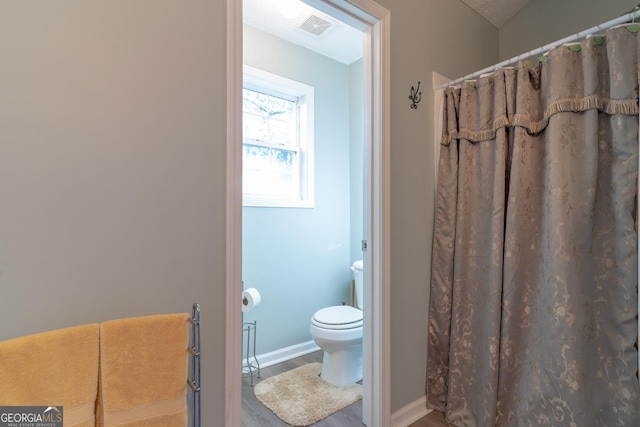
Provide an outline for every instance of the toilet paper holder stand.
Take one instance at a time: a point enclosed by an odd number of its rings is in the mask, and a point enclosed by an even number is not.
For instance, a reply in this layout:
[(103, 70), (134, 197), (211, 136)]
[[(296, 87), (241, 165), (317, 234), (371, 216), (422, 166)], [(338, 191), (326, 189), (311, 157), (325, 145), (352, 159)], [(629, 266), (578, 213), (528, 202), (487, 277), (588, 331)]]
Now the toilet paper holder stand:
[(242, 327), (243, 339), (246, 332), (246, 338), (245, 357), (242, 366), (242, 377), (246, 376), (250, 377), (250, 385), (253, 386), (254, 382), (254, 374), (260, 379), (260, 365), (256, 356), (256, 329), (257, 323), (255, 320), (252, 322), (242, 322)]
[[(246, 332), (246, 345), (244, 351), (244, 359), (242, 365), (242, 377), (249, 376), (250, 378), (250, 385), (253, 386), (254, 382), (254, 374), (260, 379), (260, 365), (256, 356), (256, 333), (257, 321), (249, 322), (244, 322), (244, 317), (245, 307), (249, 312), (253, 307), (253, 301), (249, 301), (243, 290), (242, 301), (242, 337), (243, 341)], [(260, 296), (256, 289), (251, 288), (246, 292), (251, 292), (252, 291), (257, 294), (257, 299), (255, 302), (256, 305), (260, 303)], [(242, 283), (244, 290), (244, 280)]]

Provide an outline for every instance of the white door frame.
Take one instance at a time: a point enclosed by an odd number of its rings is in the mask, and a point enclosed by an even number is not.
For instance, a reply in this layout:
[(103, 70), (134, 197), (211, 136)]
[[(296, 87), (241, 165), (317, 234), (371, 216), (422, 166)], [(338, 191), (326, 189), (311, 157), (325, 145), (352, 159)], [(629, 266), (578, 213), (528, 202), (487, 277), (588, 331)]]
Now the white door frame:
[[(364, 255), (365, 301), (363, 355), (365, 376), (363, 403), (363, 420), (368, 427), (388, 427), (390, 423), (390, 246), (389, 240), (390, 182), (390, 12), (371, 0), (302, 0), (326, 13), (337, 12), (350, 24), (359, 23), (365, 31), (365, 51), (363, 68), (365, 76), (365, 96), (364, 109), (366, 117), (363, 135), (365, 141), (364, 178), (364, 238), (368, 247)], [(227, 0), (227, 85), (226, 102), (227, 106), (226, 211), (226, 262), (225, 373), (225, 427), (241, 427), (241, 303), (242, 281), (242, 125), (242, 0)]]

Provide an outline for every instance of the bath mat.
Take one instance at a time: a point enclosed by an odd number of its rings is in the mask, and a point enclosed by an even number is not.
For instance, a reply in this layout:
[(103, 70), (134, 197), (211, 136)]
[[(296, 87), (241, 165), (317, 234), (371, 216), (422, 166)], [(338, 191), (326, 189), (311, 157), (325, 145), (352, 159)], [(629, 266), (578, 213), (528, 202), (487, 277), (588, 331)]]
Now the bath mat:
[(340, 387), (335, 387), (323, 380), (318, 376), (321, 370), (321, 363), (310, 363), (279, 375), (265, 379), (254, 387), (255, 396), (269, 409), (284, 422), (293, 426), (308, 426), (361, 399), (362, 395), (362, 386), (358, 384), (351, 384)]

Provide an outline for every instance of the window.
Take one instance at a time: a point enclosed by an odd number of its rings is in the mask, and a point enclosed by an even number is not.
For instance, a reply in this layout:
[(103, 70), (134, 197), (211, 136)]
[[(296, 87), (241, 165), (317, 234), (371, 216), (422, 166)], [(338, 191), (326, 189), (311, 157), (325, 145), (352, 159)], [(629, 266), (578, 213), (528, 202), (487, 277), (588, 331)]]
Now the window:
[(314, 206), (313, 175), (313, 87), (244, 65), (243, 89), (243, 206), (298, 207), (310, 208)]

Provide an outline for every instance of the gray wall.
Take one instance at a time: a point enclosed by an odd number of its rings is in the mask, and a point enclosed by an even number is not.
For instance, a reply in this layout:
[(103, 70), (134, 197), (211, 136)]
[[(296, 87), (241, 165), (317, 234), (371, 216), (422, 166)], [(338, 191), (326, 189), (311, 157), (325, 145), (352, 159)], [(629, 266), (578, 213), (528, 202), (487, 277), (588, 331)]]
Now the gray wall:
[(629, 11), (638, 4), (638, 0), (531, 0), (531, 2), (510, 20), (499, 29), (500, 45), (500, 59), (505, 60), (571, 35), (617, 17)]
[[(127, 316), (184, 311), (196, 300), (203, 305), (203, 419), (212, 427), (224, 426), (225, 164), (226, 85), (225, 66), (225, 2), (221, 0), (94, 2), (63, 0), (55, 2), (0, 2), (0, 218), (0, 340), (54, 328)], [(498, 61), (498, 31), (460, 1), (378, 0), (391, 12), (391, 339), (392, 408), (393, 412), (423, 396), (426, 349), (427, 288), (429, 279), (434, 196), (431, 92), (430, 83), (432, 70), (454, 78)], [(417, 110), (410, 110), (409, 89), (420, 80), (423, 98)]]
[(314, 143), (315, 207), (309, 208), (243, 207), (243, 278), (245, 287), (256, 287), (262, 294), (262, 303), (244, 315), (244, 321), (258, 320), (257, 348), (257, 355), (311, 340), (309, 330), (310, 320), (316, 310), (349, 300), (351, 279), (350, 264), (350, 126), (349, 114), (350, 76), (348, 66), (246, 25), (244, 31), (244, 63), (249, 65), (314, 87)]
[[(495, 63), (498, 57), (498, 30), (461, 1), (441, 0), (434, 1), (412, 0), (379, 0), (380, 4), (391, 11), (391, 210), (390, 214), (391, 240), (391, 407), (393, 412), (425, 395), (425, 390), (427, 319), (435, 187), (433, 165), (433, 102), (431, 80), (434, 71), (449, 77), (457, 77)], [(422, 100), (415, 111), (410, 109), (409, 90), (421, 80)]]
[(225, 224), (225, 2), (189, 0), (179, 2), (153, 0), (84, 2), (63, 0), (54, 2), (0, 2), (0, 252), (0, 340), (53, 329), (130, 316), (190, 311), (192, 301), (202, 305), (203, 418), (208, 426), (224, 426)]

